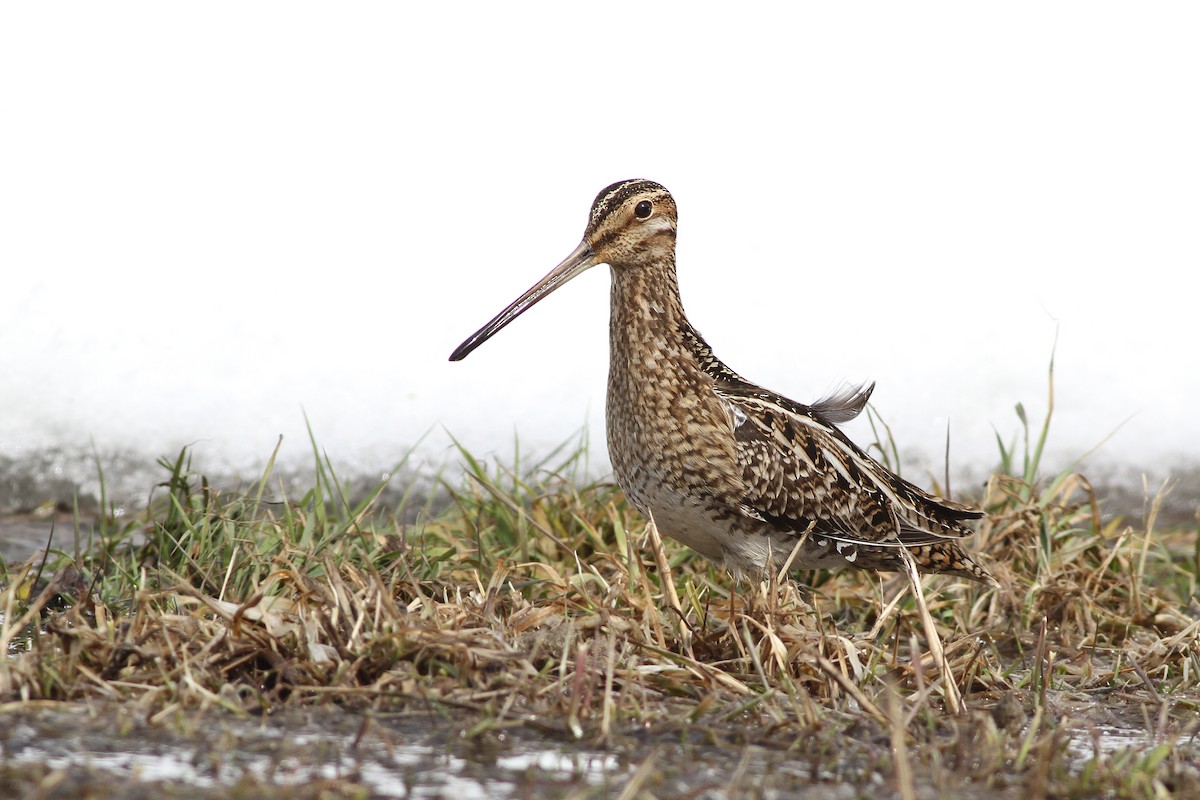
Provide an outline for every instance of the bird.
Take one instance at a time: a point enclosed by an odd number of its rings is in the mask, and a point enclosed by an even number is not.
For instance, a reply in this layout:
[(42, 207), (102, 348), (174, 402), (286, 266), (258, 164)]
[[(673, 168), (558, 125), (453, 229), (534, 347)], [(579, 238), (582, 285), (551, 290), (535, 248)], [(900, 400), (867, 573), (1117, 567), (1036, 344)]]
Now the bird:
[(995, 581), (958, 543), (973, 532), (970, 523), (985, 516), (981, 510), (933, 495), (890, 471), (851, 441), (839, 426), (860, 415), (875, 385), (845, 387), (807, 406), (752, 383), (723, 363), (684, 314), (676, 270), (678, 210), (675, 199), (661, 184), (640, 178), (610, 184), (594, 198), (581, 243), (555, 268), (455, 349), (449, 360), (460, 361), (535, 304), (591, 267), (607, 263), (611, 272), (610, 353), (606, 408), (606, 438), (614, 476), (627, 498), (663, 535), (678, 541), (740, 577), (765, 579), (775, 571), (851, 568), (881, 572), (900, 571), (955, 575), (995, 586)]

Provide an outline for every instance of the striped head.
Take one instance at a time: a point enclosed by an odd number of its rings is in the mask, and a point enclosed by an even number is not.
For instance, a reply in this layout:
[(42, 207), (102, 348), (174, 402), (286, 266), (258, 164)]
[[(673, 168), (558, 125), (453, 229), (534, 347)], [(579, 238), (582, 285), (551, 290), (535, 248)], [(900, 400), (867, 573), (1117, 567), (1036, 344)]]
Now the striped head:
[(594, 255), (595, 263), (606, 263), (616, 269), (666, 261), (673, 264), (677, 221), (677, 209), (674, 199), (664, 187), (654, 181), (635, 179), (614, 183), (600, 192), (593, 203), (583, 239)]
[(673, 268), (676, 236), (677, 210), (674, 199), (664, 187), (652, 181), (636, 179), (615, 183), (600, 192), (593, 203), (583, 240), (569, 256), (536, 284), (465, 341), (451, 354), (450, 361), (460, 360), (526, 310), (575, 277), (595, 265), (607, 263), (615, 270), (632, 269), (661, 265)]

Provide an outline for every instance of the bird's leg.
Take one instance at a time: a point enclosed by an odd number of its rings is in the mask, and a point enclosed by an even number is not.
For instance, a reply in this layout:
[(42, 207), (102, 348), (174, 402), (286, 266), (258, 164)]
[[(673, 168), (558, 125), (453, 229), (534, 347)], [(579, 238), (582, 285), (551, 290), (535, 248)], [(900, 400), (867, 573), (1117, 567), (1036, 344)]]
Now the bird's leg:
[(690, 657), (694, 657), (691, 647), (691, 630), (686, 620), (680, 603), (662, 541), (651, 511), (646, 509), (647, 522), (646, 531), (659, 573), (663, 589), (671, 608), (677, 616), (677, 624), (678, 636), (684, 653)]
[(911, 585), (926, 636), (928, 646), (932, 659), (942, 674), (947, 708), (951, 714), (959, 714), (962, 709), (961, 696), (951, 671), (945, 660), (944, 650), (936, 627), (928, 608), (915, 561), (906, 547), (899, 547), (899, 552), (904, 565), (905, 572)]

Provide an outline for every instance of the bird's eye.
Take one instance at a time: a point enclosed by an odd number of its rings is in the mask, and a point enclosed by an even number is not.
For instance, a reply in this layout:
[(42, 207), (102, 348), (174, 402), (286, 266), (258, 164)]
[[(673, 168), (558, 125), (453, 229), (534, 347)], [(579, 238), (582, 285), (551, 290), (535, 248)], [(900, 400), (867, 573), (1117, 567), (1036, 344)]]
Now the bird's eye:
[(639, 219), (644, 220), (650, 217), (653, 209), (652, 203), (648, 200), (642, 200), (635, 206), (635, 216)]

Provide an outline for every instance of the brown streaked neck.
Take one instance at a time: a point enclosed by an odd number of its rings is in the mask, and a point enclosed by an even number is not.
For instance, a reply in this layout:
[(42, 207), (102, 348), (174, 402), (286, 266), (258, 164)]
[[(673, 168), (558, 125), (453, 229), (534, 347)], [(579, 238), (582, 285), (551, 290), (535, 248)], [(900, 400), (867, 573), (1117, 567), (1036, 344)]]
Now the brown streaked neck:
[(691, 353), (684, 340), (684, 330), (690, 329), (682, 306), (673, 258), (648, 266), (612, 268), (610, 324), (610, 366), (617, 370), (619, 361), (625, 360), (624, 368), (635, 372), (654, 369), (662, 370), (685, 353)]

